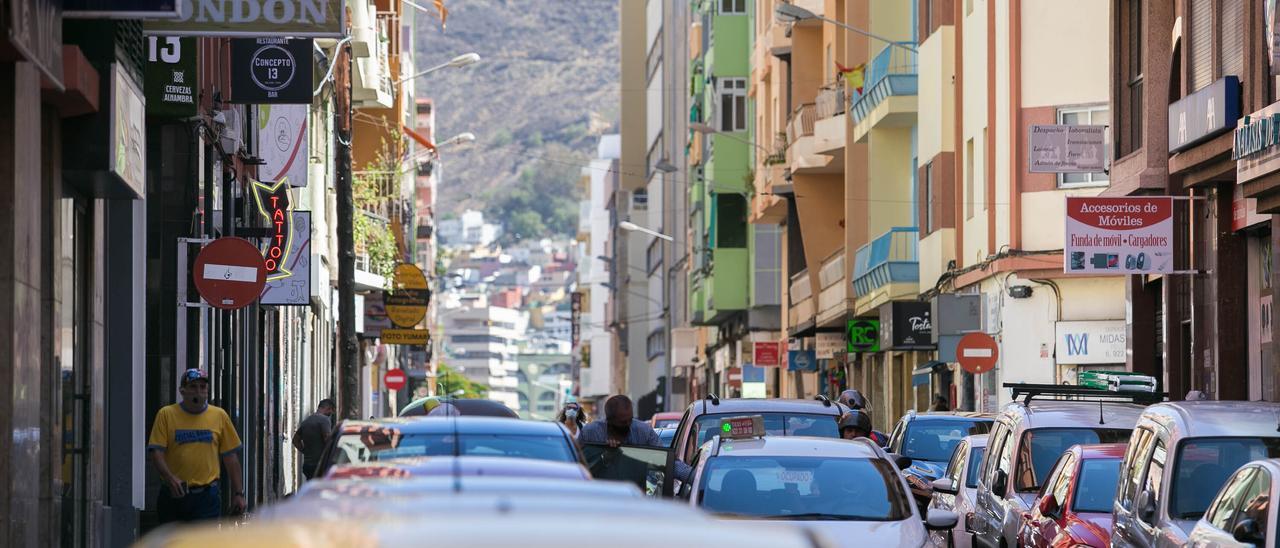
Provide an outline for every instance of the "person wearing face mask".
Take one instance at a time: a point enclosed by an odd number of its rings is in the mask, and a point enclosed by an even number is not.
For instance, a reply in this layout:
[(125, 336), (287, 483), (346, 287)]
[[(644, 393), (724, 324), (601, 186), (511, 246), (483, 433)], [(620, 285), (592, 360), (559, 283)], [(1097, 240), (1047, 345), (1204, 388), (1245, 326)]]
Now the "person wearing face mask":
[(570, 399), (565, 405), (557, 417), (556, 421), (565, 426), (573, 437), (577, 437), (582, 428), (588, 421), (586, 414), (575, 400)]
[(201, 369), (188, 369), (182, 376), (179, 390), (182, 402), (163, 407), (156, 415), (148, 443), (152, 460), (162, 479), (156, 505), (158, 518), (161, 523), (215, 519), (221, 515), (221, 498), (219, 490), (220, 464), (226, 466), (232, 489), (232, 511), (241, 514), (247, 507), (237, 452), (241, 446), (241, 440), (225, 411), (208, 403), (209, 377)]

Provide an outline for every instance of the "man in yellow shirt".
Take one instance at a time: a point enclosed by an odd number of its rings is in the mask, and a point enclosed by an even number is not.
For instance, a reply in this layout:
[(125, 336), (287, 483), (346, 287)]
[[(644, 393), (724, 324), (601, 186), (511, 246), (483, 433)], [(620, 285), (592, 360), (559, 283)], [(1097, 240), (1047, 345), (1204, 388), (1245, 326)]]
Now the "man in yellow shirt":
[(157, 512), (160, 523), (218, 518), (222, 512), (218, 481), (220, 476), (219, 461), (226, 466), (233, 490), (232, 511), (238, 514), (246, 509), (246, 501), (237, 453), (242, 443), (226, 412), (220, 408), (208, 404), (209, 378), (201, 369), (188, 369), (182, 377), (179, 391), (183, 402), (163, 407), (156, 416), (148, 444), (153, 461), (166, 485), (161, 487), (157, 500)]

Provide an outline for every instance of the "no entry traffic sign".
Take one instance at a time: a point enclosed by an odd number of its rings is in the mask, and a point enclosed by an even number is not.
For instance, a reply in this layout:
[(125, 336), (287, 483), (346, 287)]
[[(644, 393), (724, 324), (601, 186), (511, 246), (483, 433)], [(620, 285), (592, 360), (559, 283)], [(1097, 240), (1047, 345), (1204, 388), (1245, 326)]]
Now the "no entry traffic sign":
[(225, 237), (216, 240), (202, 249), (196, 259), (193, 272), (194, 283), (202, 298), (214, 307), (229, 310), (241, 308), (253, 302), (262, 294), (267, 274), (264, 259), (260, 250), (246, 239)]
[(384, 375), (384, 383), (387, 389), (394, 391), (400, 390), (404, 388), (407, 382), (407, 377), (403, 370), (399, 369), (390, 369)]
[(999, 356), (999, 350), (996, 341), (989, 334), (978, 332), (965, 334), (958, 343), (956, 350), (956, 358), (963, 369), (972, 374), (979, 374), (987, 372), (994, 368)]

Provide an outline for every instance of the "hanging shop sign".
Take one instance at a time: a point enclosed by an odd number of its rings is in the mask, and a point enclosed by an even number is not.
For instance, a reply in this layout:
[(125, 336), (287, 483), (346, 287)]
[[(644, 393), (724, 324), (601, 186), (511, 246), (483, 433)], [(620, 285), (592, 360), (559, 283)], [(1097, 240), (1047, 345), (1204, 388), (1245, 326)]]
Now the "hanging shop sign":
[(930, 303), (918, 301), (889, 302), (880, 307), (880, 347), (884, 349), (905, 350), (922, 350), (935, 348), (932, 342), (932, 316)]
[(231, 102), (245, 104), (297, 104), (310, 105), (312, 100), (313, 39), (267, 38), (238, 38), (231, 41)]
[(1056, 336), (1055, 359), (1058, 364), (1080, 365), (1091, 364), (1121, 364), (1126, 362), (1126, 323), (1123, 319), (1112, 321), (1058, 321), (1055, 326)]
[(260, 302), (265, 305), (309, 305), (312, 285), (311, 253), (310, 242), (312, 212), (293, 210), (289, 214), (290, 235), (288, 239), (289, 243), (284, 255), (288, 262), (281, 265), (276, 276), (268, 278)]
[(781, 364), (781, 343), (778, 341), (758, 341), (753, 343), (753, 365), (760, 367), (779, 367)]
[(815, 336), (815, 353), (817, 359), (833, 359), (837, 353), (846, 350), (845, 334), (840, 332), (817, 332)]
[(790, 350), (788, 353), (788, 371), (817, 371), (817, 359), (814, 350)]
[[(395, 268), (393, 286), (393, 290), (384, 292), (385, 308), (388, 316), (395, 325), (402, 328), (411, 328), (415, 326), (425, 317), (429, 303), (430, 295), (427, 280), (422, 270), (416, 265), (409, 263), (400, 263)], [(384, 342), (386, 337), (384, 333)]]
[(378, 291), (363, 295), (362, 317), (363, 321), (357, 332), (367, 338), (377, 338), (381, 336), (383, 331), (392, 329), (393, 325), (386, 311), (383, 294)]
[(144, 22), (144, 30), (147, 34), (231, 37), (289, 37), (342, 38), (345, 27), (345, 4), (340, 0), (176, 0), (177, 17)]
[(1270, 221), (1271, 216), (1257, 213), (1257, 200), (1254, 198), (1246, 198), (1243, 194), (1243, 190), (1241, 186), (1234, 186), (1232, 206), (1233, 211), (1232, 224), (1232, 231), (1238, 231), (1263, 223)]
[(1242, 118), (1237, 123), (1234, 135), (1232, 157), (1237, 163), (1237, 184), (1243, 184), (1263, 176), (1280, 170), (1280, 103), (1274, 103), (1265, 108)]
[(1173, 240), (1173, 198), (1166, 197), (1067, 197), (1066, 236), (1064, 255), (1064, 272), (1071, 273), (1139, 274), (1148, 273), (1166, 273), (1174, 271)]
[(0, 60), (23, 60), (33, 63), (56, 89), (63, 90), (62, 25), (62, 2), (58, 0), (9, 0), (0, 5), (0, 27), (6, 40), (0, 40)]
[(881, 325), (879, 320), (859, 319), (855, 319), (847, 321), (847, 352), (852, 353), (856, 352), (871, 353), (880, 352), (880, 329)]
[(193, 37), (170, 37), (148, 36), (146, 40), (148, 51), (144, 86), (148, 116), (168, 118), (191, 118), (197, 115), (197, 103), (198, 75), (196, 62), (198, 57), (198, 40)]
[(146, 157), (145, 134), (145, 103), (142, 93), (132, 79), (117, 63), (111, 66), (112, 88), (112, 108), (109, 118), (109, 128), (108, 170), (121, 180), (136, 198), (145, 198), (145, 169)]
[(1029, 171), (1033, 173), (1103, 173), (1106, 169), (1106, 126), (1098, 125), (1031, 125), (1029, 133)]
[(425, 329), (397, 329), (385, 329), (381, 331), (380, 338), (383, 344), (422, 346), (427, 344), (429, 340), (429, 332)]
[(98, 19), (169, 19), (178, 17), (177, 0), (62, 0), (63, 13), (65, 18)]
[(248, 305), (260, 296), (266, 281), (266, 270), (262, 255), (258, 248), (247, 240), (231, 237), (224, 237), (216, 240), (203, 248), (197, 256), (192, 273), (196, 287), (203, 299), (211, 306), (222, 309), (234, 310)]
[(1176, 153), (1190, 148), (1235, 127), (1241, 113), (1241, 90), (1238, 78), (1234, 76), (1227, 76), (1168, 106), (1168, 136), (1170, 153)]
[(1268, 56), (1270, 63), (1270, 74), (1275, 75), (1280, 75), (1280, 25), (1277, 25), (1277, 20), (1280, 15), (1277, 9), (1277, 0), (1265, 0), (1264, 7), (1265, 38), (1268, 48)]
[(258, 150), (259, 156), (264, 163), (259, 168), (259, 173), (270, 181), (284, 182), (291, 187), (306, 187), (308, 183), (308, 105), (261, 105), (257, 108), (259, 113)]
[(284, 182), (266, 183), (256, 181), (252, 183), (256, 205), (267, 226), (267, 238), (264, 258), (268, 274), (268, 281), (290, 276), (290, 262), (291, 241), (293, 232), (291, 215), (292, 209), (289, 188)]

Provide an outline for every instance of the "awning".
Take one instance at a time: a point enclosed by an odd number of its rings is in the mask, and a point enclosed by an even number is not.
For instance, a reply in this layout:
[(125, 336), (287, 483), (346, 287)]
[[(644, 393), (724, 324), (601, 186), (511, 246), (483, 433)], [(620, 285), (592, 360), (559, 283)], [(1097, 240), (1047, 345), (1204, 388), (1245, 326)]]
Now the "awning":
[(913, 376), (920, 375), (927, 375), (937, 371), (941, 368), (945, 368), (949, 365), (945, 362), (936, 360), (926, 362), (926, 363), (912, 371)]

